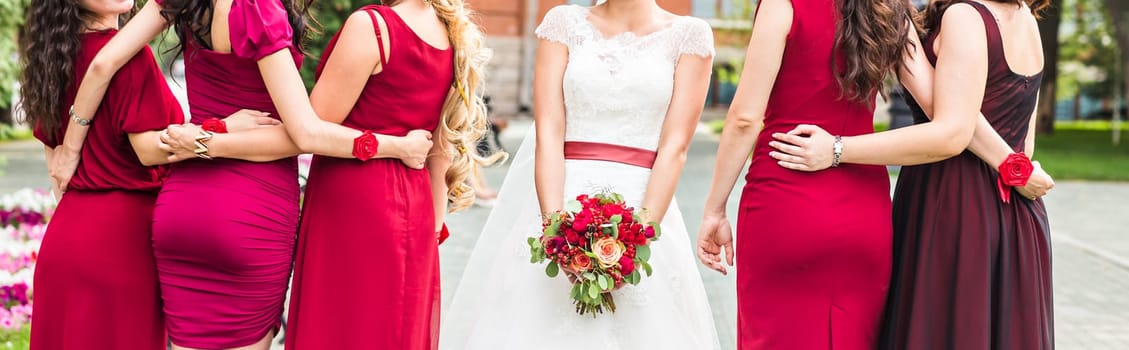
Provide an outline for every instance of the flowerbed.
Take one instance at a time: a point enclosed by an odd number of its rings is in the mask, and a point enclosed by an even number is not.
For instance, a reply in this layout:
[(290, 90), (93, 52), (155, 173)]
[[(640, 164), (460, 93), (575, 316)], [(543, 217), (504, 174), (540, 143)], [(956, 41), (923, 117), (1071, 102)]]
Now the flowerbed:
[(0, 197), (0, 349), (27, 349), (29, 340), (29, 327), (32, 314), (33, 291), (32, 280), (35, 263), (40, 244), (46, 229), (47, 222), (54, 210), (55, 199), (48, 192), (26, 189)]

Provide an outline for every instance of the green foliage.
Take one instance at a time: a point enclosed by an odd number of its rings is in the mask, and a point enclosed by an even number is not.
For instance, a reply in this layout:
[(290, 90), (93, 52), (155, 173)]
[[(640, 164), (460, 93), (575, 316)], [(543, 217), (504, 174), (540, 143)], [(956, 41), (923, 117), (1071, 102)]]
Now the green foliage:
[(1060, 73), (1057, 79), (1056, 99), (1069, 99), (1078, 94), (1100, 97), (1111, 96), (1113, 77), (1119, 73), (1117, 55), (1118, 47), (1111, 18), (1102, 1), (1066, 0), (1063, 6), (1063, 22), (1073, 29), (1065, 31), (1060, 35)]
[(351, 0), (325, 0), (316, 2), (311, 12), (321, 25), (320, 33), (311, 33), (312, 37), (305, 45), (307, 56), (304, 60), (301, 73), (307, 88), (311, 90), (315, 82), (314, 75), (318, 60), (331, 39), (340, 29), (348, 17), (359, 7), (375, 3), (380, 4), (380, 0), (359, 1)]
[(30, 0), (0, 0), (0, 108), (8, 108), (16, 89), (16, 83), (19, 77), (20, 64), (17, 58), (18, 47), (17, 34), (24, 21), (24, 11)]
[(0, 124), (0, 142), (4, 141), (23, 140), (30, 139), (34, 136), (31, 129), (26, 127), (16, 127), (5, 124)]

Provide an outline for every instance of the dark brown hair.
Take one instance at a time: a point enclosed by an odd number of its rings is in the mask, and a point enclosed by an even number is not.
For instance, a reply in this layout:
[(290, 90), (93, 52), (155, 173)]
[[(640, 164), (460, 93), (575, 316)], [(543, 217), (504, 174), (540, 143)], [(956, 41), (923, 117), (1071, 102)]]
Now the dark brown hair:
[[(958, 0), (934, 0), (922, 14), (923, 30), (930, 31), (939, 27), (943, 13), (949, 6), (964, 1)], [(1050, 0), (1031, 0), (1027, 1), (1023, 0), (988, 0), (996, 2), (1014, 4), (1018, 5), (1025, 2), (1029, 7), (1034, 15), (1038, 18), (1041, 11), (1045, 9), (1051, 5)]]
[[(178, 55), (184, 51), (184, 45), (188, 40), (192, 40), (201, 47), (210, 48), (210, 33), (213, 9), (212, 1), (190, 0), (165, 0), (161, 14), (175, 28), (179, 42), (170, 49)], [(310, 35), (318, 33), (319, 24), (310, 12), (315, 0), (280, 0), (286, 10), (293, 33), (293, 43), (295, 48), (304, 53), (304, 45)], [(274, 0), (261, 0), (265, 1), (276, 1)]]
[[(832, 64), (842, 95), (846, 99), (868, 104), (874, 104), (870, 97), (875, 91), (879, 91), (888, 73), (902, 66), (904, 58), (912, 47), (908, 37), (914, 9), (907, 0), (836, 0), (839, 16), (836, 33), (835, 44), (838, 55), (833, 55)], [(840, 54), (844, 61), (841, 65), (838, 61)]]
[(64, 100), (67, 90), (73, 82), (75, 60), (81, 47), (81, 34), (86, 28), (88, 22), (94, 19), (94, 13), (82, 8), (77, 0), (33, 0), (28, 6), (24, 25), (19, 30), (19, 54), (22, 65), (20, 93), (22, 101), (21, 105), (29, 125), (43, 130), (49, 142), (55, 142), (56, 135), (67, 119), (62, 113)]

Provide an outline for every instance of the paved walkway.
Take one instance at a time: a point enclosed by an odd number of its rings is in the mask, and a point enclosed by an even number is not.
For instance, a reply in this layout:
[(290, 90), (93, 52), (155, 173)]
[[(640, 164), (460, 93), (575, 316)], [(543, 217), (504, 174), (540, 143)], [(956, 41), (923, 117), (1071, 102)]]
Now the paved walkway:
[[(1129, 349), (1129, 218), (1129, 183), (1060, 182), (1046, 201), (1051, 220), (1054, 243), (1054, 267), (1056, 339), (1059, 349)], [(449, 303), (471, 250), (489, 212), (489, 208), (476, 207), (450, 216), (448, 224), (455, 229), (452, 238), (441, 247), (444, 306)], [(716, 140), (712, 135), (699, 134), (692, 144), (685, 171), (676, 194), (682, 207), (691, 235), (695, 234), (712, 170)], [(43, 187), (47, 185), (41, 146), (34, 142), (0, 144), (0, 157), (7, 160), (0, 165), (0, 192), (8, 192), (28, 186)], [(712, 305), (722, 343), (731, 350), (735, 341), (735, 283), (733, 277), (727, 277), (699, 267)], [(501, 137), (510, 151), (515, 151), (530, 124), (521, 120), (513, 122)], [(494, 186), (500, 185), (506, 171), (505, 166), (485, 169), (485, 174)], [(739, 196), (735, 193), (731, 198), (733, 209)]]

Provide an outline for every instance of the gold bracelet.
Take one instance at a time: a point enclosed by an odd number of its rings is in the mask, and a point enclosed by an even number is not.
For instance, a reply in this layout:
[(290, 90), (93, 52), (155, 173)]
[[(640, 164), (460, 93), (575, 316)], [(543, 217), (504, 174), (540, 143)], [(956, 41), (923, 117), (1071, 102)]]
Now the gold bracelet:
[(196, 148), (194, 151), (195, 155), (199, 158), (211, 160), (213, 158), (208, 154), (209, 148), (204, 142), (209, 141), (214, 135), (214, 133), (207, 131), (202, 131), (199, 135), (195, 137), (194, 142)]

